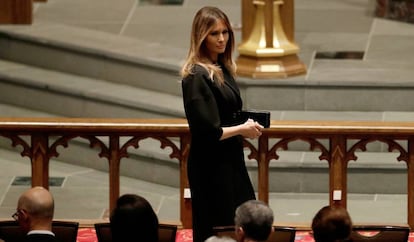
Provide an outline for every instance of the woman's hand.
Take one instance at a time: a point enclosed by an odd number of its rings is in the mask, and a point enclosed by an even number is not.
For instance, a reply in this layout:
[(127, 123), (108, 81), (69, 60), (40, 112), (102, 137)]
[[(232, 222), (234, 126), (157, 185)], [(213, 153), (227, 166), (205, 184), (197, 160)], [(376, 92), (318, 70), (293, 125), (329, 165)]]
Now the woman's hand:
[(248, 119), (245, 123), (241, 125), (241, 129), (240, 131), (242, 136), (253, 139), (258, 137), (261, 136), (262, 132), (263, 126), (251, 119)]
[(239, 125), (228, 127), (223, 127), (223, 133), (220, 139), (221, 140), (223, 140), (232, 137), (236, 135), (242, 135), (243, 137), (252, 138), (250, 139), (258, 138), (262, 133), (263, 126), (251, 119), (249, 119), (244, 123)]

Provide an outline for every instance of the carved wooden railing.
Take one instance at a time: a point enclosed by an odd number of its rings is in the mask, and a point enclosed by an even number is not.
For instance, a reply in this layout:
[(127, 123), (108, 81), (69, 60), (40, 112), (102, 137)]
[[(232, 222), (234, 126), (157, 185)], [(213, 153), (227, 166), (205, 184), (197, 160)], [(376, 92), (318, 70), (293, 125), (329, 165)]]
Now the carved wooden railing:
[[(0, 135), (11, 140), (13, 146), (19, 146), (23, 147), (22, 155), (30, 157), (32, 168), (32, 186), (40, 185), (48, 188), (49, 170), (49, 159), (58, 156), (57, 146), (67, 147), (70, 141), (75, 138), (82, 138), (89, 141), (91, 147), (100, 147), (99, 156), (107, 158), (109, 162), (109, 209), (113, 208), (119, 195), (120, 177), (120, 162), (122, 158), (128, 156), (127, 148), (132, 147), (138, 148), (139, 141), (149, 138), (153, 138), (161, 142), (161, 148), (169, 147), (173, 149), (169, 157), (178, 159), (180, 168), (180, 212), (182, 227), (191, 228), (191, 205), (189, 200), (184, 198), (184, 188), (188, 187), (186, 172), (186, 163), (190, 141), (190, 136), (186, 120), (181, 119), (167, 120), (117, 119), (74, 119), (52, 118), (0, 118)], [(330, 204), (335, 204), (347, 207), (347, 167), (349, 161), (358, 159), (355, 152), (359, 150), (365, 151), (367, 144), (378, 141), (388, 145), (388, 150), (400, 152), (397, 161), (404, 161), (407, 165), (407, 223), (414, 229), (414, 123), (394, 122), (352, 122), (272, 121), (271, 127), (265, 130), (256, 145), (252, 140), (245, 139), (245, 147), (250, 151), (249, 158), (257, 160), (258, 166), (258, 193), (259, 199), (268, 202), (269, 183), (269, 160), (278, 159), (278, 150), (282, 149), (287, 150), (290, 142), (301, 140), (310, 143), (310, 150), (319, 150), (321, 154), (318, 159), (327, 161), (329, 165), (329, 178)], [(122, 144), (120, 142), (121, 137), (129, 137), (128, 141)], [(277, 140), (276, 144), (269, 145), (269, 139)], [(324, 144), (319, 140), (329, 140), (328, 145)], [(351, 140), (355, 141), (351, 147), (347, 147)], [(108, 138), (108, 142), (103, 142), (102, 138)], [(26, 141), (26, 137), (30, 137), (30, 143)]]
[(0, 24), (32, 24), (33, 20), (33, 6), (34, 2), (47, 2), (47, 0), (0, 0)]

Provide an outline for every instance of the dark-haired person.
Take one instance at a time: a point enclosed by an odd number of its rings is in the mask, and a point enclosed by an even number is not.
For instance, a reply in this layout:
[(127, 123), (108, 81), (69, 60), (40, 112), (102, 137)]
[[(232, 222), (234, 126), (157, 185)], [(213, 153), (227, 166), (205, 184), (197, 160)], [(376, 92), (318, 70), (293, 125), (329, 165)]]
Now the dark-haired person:
[(110, 223), (113, 242), (141, 241), (150, 242), (158, 242), (158, 226), (159, 224), (157, 216), (149, 202), (143, 197), (133, 194), (125, 194), (118, 198), (116, 205), (111, 214), (110, 219)]
[(348, 239), (351, 233), (352, 229), (352, 221), (350, 216), (346, 209), (342, 207), (338, 206), (324, 206), (317, 212), (312, 221), (312, 229), (313, 235), (315, 242), (339, 242)]

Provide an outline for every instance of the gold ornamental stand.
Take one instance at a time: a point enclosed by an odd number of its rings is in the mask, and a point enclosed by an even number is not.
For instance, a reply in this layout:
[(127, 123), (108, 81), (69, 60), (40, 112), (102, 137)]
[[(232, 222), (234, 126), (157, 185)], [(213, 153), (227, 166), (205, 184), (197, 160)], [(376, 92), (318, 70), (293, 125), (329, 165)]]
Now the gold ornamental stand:
[(238, 46), (239, 56), (236, 61), (238, 67), (237, 72), (240, 76), (245, 76), (253, 78), (266, 78), (285, 77), (302, 74), (306, 74), (306, 67), (299, 59), (297, 55), (299, 48), (294, 42), (294, 29), (293, 0), (242, 0), (242, 43)]

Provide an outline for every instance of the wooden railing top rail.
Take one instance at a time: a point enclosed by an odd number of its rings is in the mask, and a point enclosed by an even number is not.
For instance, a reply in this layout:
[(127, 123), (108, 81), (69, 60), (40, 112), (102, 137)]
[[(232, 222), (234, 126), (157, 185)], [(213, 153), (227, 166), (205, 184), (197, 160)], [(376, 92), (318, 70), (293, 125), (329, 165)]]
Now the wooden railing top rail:
[(268, 131), (263, 131), (273, 133), (276, 129), (278, 134), (299, 134), (304, 135), (308, 134), (317, 135), (330, 135), (334, 134), (349, 135), (361, 135), (394, 136), (392, 137), (400, 136), (404, 137), (414, 134), (414, 122), (390, 122), (368, 121), (272, 121), (271, 126)]
[(40, 131), (56, 132), (69, 131), (73, 132), (80, 131), (87, 131), (97, 133), (103, 132), (106, 133), (113, 133), (122, 134), (146, 130), (145, 131), (149, 132), (152, 130), (159, 132), (167, 132), (188, 131), (187, 121), (184, 119), (126, 119), (82, 118), (0, 118), (0, 130), (7, 131), (31, 132)]
[[(94, 118), (0, 118), (0, 130), (7, 131), (31, 132), (36, 131), (46, 131), (51, 132), (56, 131), (60, 132), (65, 131), (83, 131), (113, 133), (123, 134), (140, 131), (150, 131), (154, 130), (166, 132), (182, 132), (188, 130), (188, 125), (186, 119), (116, 119)], [(273, 120), (269, 129), (264, 129), (264, 133), (272, 133), (276, 130), (278, 134), (290, 134), (294, 133), (309, 134), (335, 134), (356, 135), (361, 134), (368, 135), (372, 134), (379, 135), (388, 135), (397, 136), (414, 135), (414, 122), (389, 122), (367, 121), (277, 121)]]

